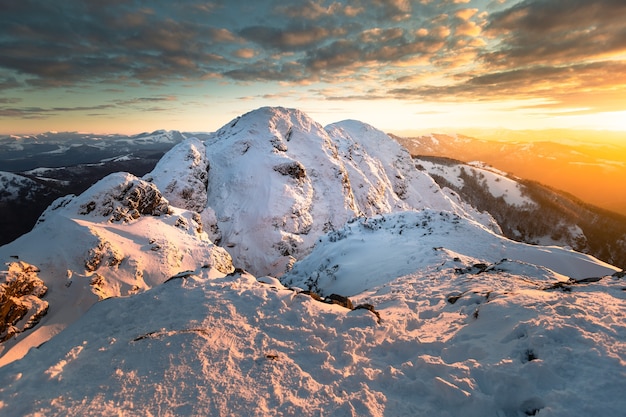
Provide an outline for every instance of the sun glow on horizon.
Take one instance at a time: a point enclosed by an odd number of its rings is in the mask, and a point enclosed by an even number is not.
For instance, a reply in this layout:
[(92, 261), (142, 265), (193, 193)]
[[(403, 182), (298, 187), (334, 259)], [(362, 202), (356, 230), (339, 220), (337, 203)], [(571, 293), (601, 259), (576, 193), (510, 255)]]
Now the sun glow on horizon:
[(299, 108), (324, 124), (348, 118), (362, 120), (385, 131), (472, 127), (477, 128), (536, 129), (564, 128), (626, 131), (626, 45), (622, 40), (626, 10), (626, 3), (605, 1), (573, 3), (550, 0), (403, 2), (388, 0), (362, 0), (357, 8), (346, 1), (296, 0), (286, 7), (262, 1), (241, 5), (238, 1), (211, 8), (194, 0), (154, 4), (148, 9), (123, 1), (112, 4), (94, 4), (86, 9), (81, 1), (67, 0), (61, 8), (47, 2), (34, 7), (27, 1), (2, 11), (0, 44), (0, 133), (34, 133), (53, 130), (131, 133), (161, 129), (212, 131), (240, 114), (262, 106), (279, 106)]

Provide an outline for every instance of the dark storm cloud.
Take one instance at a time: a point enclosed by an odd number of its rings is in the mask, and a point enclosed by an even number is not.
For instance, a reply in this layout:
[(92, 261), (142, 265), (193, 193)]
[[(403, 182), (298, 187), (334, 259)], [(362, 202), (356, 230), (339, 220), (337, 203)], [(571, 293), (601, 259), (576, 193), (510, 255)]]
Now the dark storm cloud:
[(26, 0), (7, 0), (0, 7), (0, 25), (2, 32), (0, 39), (0, 70), (10, 73), (23, 75), (27, 83), (34, 86), (65, 86), (100, 80), (112, 82), (134, 79), (144, 82), (152, 82), (199, 77), (214, 70), (212, 66), (223, 59), (217, 51), (217, 45), (227, 41), (236, 41), (235, 37), (225, 29), (204, 24), (202, 13), (193, 7), (180, 8), (178, 3), (150, 3), (166, 9), (137, 8), (132, 1), (87, 2), (72, 0), (60, 2), (42, 2)]
[(329, 30), (322, 27), (315, 26), (304, 28), (292, 28), (282, 29), (264, 26), (253, 26), (242, 29), (239, 33), (243, 38), (256, 43), (267, 48), (272, 48), (283, 51), (301, 50), (318, 44), (322, 41), (326, 39), (331, 35), (335, 36), (342, 35), (341, 30)]
[(489, 64), (495, 66), (512, 67), (531, 64), (560, 64), (600, 57), (614, 53), (626, 51), (626, 2), (622, 0), (572, 0), (566, 1), (544, 0), (526, 0), (510, 8), (492, 15), (490, 21), (485, 30), (487, 34), (502, 39), (497, 50), (483, 54), (483, 59)]
[(97, 110), (106, 110), (114, 107), (114, 105), (108, 104), (103, 105), (68, 107), (53, 107), (49, 108), (37, 107), (0, 107), (0, 118), (4, 117), (9, 118), (38, 119), (49, 117), (50, 115), (71, 112), (81, 112)]

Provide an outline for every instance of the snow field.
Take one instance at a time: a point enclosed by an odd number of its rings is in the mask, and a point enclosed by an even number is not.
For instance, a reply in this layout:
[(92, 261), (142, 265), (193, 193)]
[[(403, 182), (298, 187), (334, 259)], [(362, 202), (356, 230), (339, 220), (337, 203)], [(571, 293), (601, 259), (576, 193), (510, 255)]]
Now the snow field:
[[(507, 415), (618, 415), (623, 406), (624, 372), (624, 297), (619, 280), (608, 277), (596, 283), (581, 285), (570, 292), (537, 289), (556, 280), (549, 270), (527, 274), (536, 267), (511, 261), (500, 265), (504, 271), (475, 274), (454, 271), (473, 259), (458, 262), (454, 253), (441, 255), (445, 263), (394, 279), (353, 298), (355, 302), (373, 302), (383, 319), (379, 325), (373, 313), (321, 303), (278, 284), (263, 284), (247, 273), (209, 279), (204, 270), (186, 278), (179, 278), (132, 297), (109, 299), (96, 304), (62, 335), (31, 351), (24, 360), (7, 365), (0, 372), (2, 410), (19, 415), (42, 413), (48, 415), (122, 414), (129, 415), (323, 415), (357, 416), (414, 415), (452, 416), (462, 412), (466, 416)], [(449, 296), (462, 294), (453, 304)], [(82, 383), (88, 374), (90, 384)]]

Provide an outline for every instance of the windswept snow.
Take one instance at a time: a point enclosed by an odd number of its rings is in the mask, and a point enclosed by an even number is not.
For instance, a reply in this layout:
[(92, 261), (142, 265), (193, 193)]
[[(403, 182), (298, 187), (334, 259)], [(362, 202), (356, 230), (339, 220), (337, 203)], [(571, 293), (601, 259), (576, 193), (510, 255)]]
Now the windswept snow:
[[(126, 173), (110, 174), (81, 195), (60, 198), (44, 213), (34, 230), (0, 249), (0, 261), (6, 263), (0, 295), (29, 310), (6, 327), (13, 336), (0, 347), (0, 415), (249, 416), (524, 416), (621, 415), (626, 407), (626, 287), (624, 272), (592, 257), (554, 246), (532, 246), (504, 239), (490, 214), (478, 213), (417, 168), (406, 151), (385, 134), (362, 122), (346, 121), (323, 128), (297, 109), (263, 108), (237, 118), (210, 136), (182, 140), (143, 180)], [(23, 323), (38, 314), (39, 323), (30, 328)], [(19, 281), (29, 288), (13, 291)], [(331, 301), (344, 300), (346, 308)]]
[[(480, 274), (456, 271), (475, 262), (469, 257), (457, 262), (454, 252), (438, 251), (440, 263), (391, 280), (354, 299), (374, 303), (383, 321), (366, 309), (352, 310), (320, 302), (279, 285), (262, 284), (246, 273), (213, 279), (201, 270), (132, 297), (105, 300), (97, 304), (65, 332), (30, 353), (25, 359), (0, 368), (0, 410), (7, 415), (215, 415), (389, 416), (424, 415), (434, 416), (619, 415), (624, 407), (625, 334), (623, 281), (609, 276), (596, 283), (572, 285), (571, 292), (547, 288), (560, 277), (543, 268), (512, 261), (499, 264), (498, 269)], [(394, 248), (386, 247), (390, 259)]]
[(344, 228), (328, 234), (320, 239), (310, 255), (294, 265), (293, 269), (281, 278), (284, 283), (327, 295), (333, 293), (353, 296), (391, 281), (397, 277), (417, 272), (431, 265), (439, 265), (442, 261), (441, 253), (454, 253), (456, 257), (474, 259), (476, 263), (494, 264), (504, 259), (508, 259), (542, 267), (569, 278), (578, 279), (614, 274), (619, 269), (586, 255), (558, 247), (540, 247), (512, 241), (494, 233), (477, 223), (452, 213), (443, 211), (424, 210), (419, 212), (404, 212), (359, 219), (348, 224)]

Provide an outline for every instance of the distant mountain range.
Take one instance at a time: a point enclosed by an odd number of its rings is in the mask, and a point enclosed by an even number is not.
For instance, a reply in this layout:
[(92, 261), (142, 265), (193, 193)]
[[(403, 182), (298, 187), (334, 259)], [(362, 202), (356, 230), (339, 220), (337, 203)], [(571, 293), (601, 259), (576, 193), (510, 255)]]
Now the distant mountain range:
[(481, 211), (489, 212), (499, 224), (504, 235), (515, 240), (535, 244), (570, 247), (577, 251), (588, 253), (615, 265), (626, 265), (626, 217), (588, 204), (569, 194), (546, 186), (534, 181), (526, 180), (510, 175), (491, 166), (476, 162), (468, 164), (461, 161), (443, 157), (420, 156), (415, 158), (419, 168), (429, 173), (440, 186), (454, 191), (462, 201), (466, 202)]
[[(416, 158), (388, 135), (361, 121), (343, 121), (323, 127), (299, 110), (264, 107), (238, 117), (214, 133), (156, 141), (170, 149), (143, 175), (115, 171), (78, 194), (59, 197), (43, 211), (32, 230), (0, 248), (0, 343), (0, 414), (5, 415), (256, 415), (348, 416), (423, 415), (436, 416), (619, 415), (625, 408), (626, 275), (621, 268), (558, 243), (591, 251), (597, 242), (582, 218), (589, 215), (556, 194), (520, 181), (483, 164), (468, 165), (446, 159)], [(4, 194), (11, 202), (38, 196), (34, 178), (5, 173)], [(132, 144), (126, 150), (88, 164), (126, 163)], [(28, 168), (38, 182), (49, 181), (47, 170)], [(610, 241), (608, 255), (614, 256), (620, 242)], [(600, 230), (602, 218), (590, 222)], [(63, 154), (67, 146), (52, 149)]]
[(8, 243), (31, 229), (39, 216), (56, 198), (69, 194), (79, 194), (97, 181), (110, 173), (122, 171), (142, 175), (151, 170), (162, 156), (173, 146), (192, 134), (173, 131), (158, 131), (131, 136), (117, 135), (100, 135), (72, 132), (59, 132), (25, 136), (10, 136), (0, 137), (0, 211), (0, 245)]
[(550, 141), (489, 141), (462, 135), (433, 134), (416, 137), (404, 137), (392, 136), (410, 151), (412, 155), (439, 156), (460, 160), (464, 162), (481, 161), (525, 180), (532, 180), (569, 193), (588, 203), (626, 216), (626, 173), (626, 143), (615, 141), (599, 142), (597, 138), (592, 141), (585, 142), (581, 139), (567, 140), (557, 136)]

